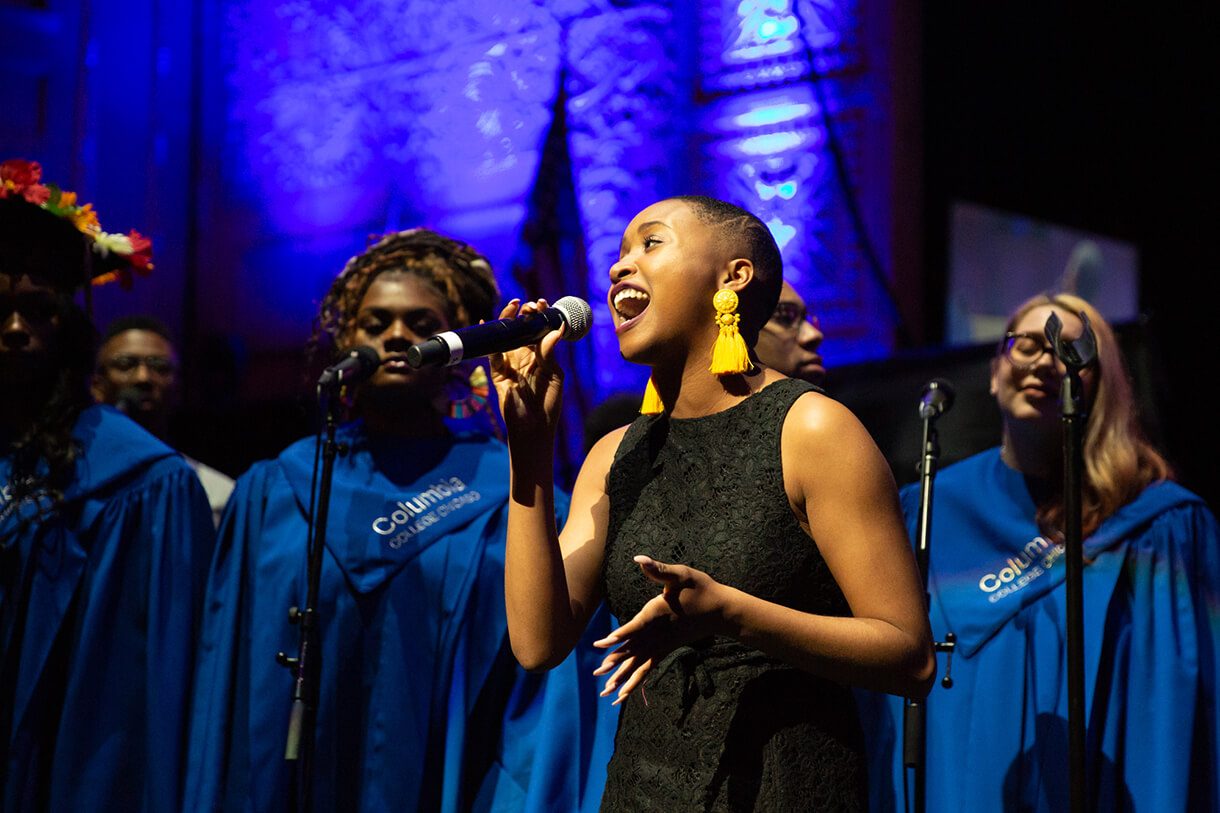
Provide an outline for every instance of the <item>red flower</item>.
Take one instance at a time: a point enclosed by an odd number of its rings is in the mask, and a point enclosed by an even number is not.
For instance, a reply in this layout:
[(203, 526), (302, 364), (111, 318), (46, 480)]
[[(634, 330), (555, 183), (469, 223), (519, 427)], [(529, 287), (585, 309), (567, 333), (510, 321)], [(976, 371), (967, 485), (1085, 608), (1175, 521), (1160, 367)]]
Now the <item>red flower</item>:
[(133, 229), (127, 233), (127, 237), (132, 243), (132, 270), (140, 276), (147, 276), (152, 266), (152, 241)]
[(128, 235), (132, 245), (132, 253), (129, 258), (130, 266), (135, 273), (141, 276), (147, 276), (152, 268), (151, 258), (152, 250), (151, 240), (143, 236), (136, 230), (131, 230)]
[(0, 163), (0, 198), (6, 198), (14, 194), (19, 194), (28, 202), (40, 205), (47, 202), (50, 192), (48, 187), (38, 183), (41, 178), (41, 167), (39, 163), (18, 159), (11, 159)]
[(92, 284), (99, 285), (117, 280), (124, 289), (131, 289), (135, 275), (147, 276), (153, 268), (151, 261), (152, 247), (150, 240), (133, 229), (127, 236), (102, 232), (91, 205), (78, 206), (76, 193), (41, 184), (42, 167), (36, 162), (19, 159), (11, 159), (0, 163), (0, 199), (19, 195), (27, 201), (41, 207), (53, 215), (67, 219), (93, 243), (92, 247), (100, 273), (93, 277)]

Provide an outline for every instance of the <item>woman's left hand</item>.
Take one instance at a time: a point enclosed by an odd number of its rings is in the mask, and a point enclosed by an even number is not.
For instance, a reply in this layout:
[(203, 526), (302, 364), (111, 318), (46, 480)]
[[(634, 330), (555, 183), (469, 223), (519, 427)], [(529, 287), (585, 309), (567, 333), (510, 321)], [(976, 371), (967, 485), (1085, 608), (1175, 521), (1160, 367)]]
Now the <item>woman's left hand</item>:
[(633, 618), (593, 645), (602, 648), (618, 647), (608, 654), (593, 675), (604, 675), (612, 672), (600, 696), (607, 696), (618, 689), (615, 705), (621, 702), (646, 679), (651, 669), (670, 652), (684, 645), (724, 631), (723, 618), (727, 588), (699, 570), (682, 565), (661, 563), (643, 555), (633, 557), (647, 577), (664, 585), (662, 593), (648, 601)]

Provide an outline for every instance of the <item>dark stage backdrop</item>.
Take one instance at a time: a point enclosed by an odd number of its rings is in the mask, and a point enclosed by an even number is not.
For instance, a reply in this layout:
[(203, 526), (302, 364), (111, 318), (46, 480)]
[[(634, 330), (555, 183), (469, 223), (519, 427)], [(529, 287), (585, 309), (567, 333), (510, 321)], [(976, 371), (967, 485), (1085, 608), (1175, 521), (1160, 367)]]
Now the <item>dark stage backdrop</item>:
[[(1140, 270), (1139, 310), (1150, 319), (1156, 341), (1145, 347), (1145, 364), (1154, 375), (1162, 437), (1184, 483), (1217, 506), (1220, 484), (1215, 459), (1220, 440), (1211, 392), (1215, 373), (1215, 153), (1220, 134), (1213, 113), (1219, 72), (1211, 48), (1218, 34), (1217, 11), (1213, 5), (1082, 7), (1073, 4), (936, 2), (923, 5), (925, 277), (929, 327), (943, 326), (949, 216), (954, 201), (965, 200), (1125, 241), (1137, 247)], [(929, 344), (942, 337), (930, 329)]]
[[(989, 394), (990, 363), (995, 354), (995, 344), (988, 343), (934, 351), (921, 350), (900, 352), (890, 359), (832, 369), (826, 386), (828, 393), (849, 407), (863, 421), (889, 462), (899, 487), (919, 481), (917, 466), (922, 456), (922, 422), (918, 415), (918, 405), (926, 383), (935, 378), (947, 379), (955, 389), (954, 405), (936, 422), (940, 449), (939, 468), (1000, 444), (1001, 420), (994, 398)], [(1168, 404), (1163, 368), (1154, 360), (1159, 356), (1157, 328), (1147, 319), (1116, 325), (1115, 331), (1129, 364), (1141, 421), (1151, 440), (1163, 446)], [(1186, 450), (1170, 449), (1171, 454)]]

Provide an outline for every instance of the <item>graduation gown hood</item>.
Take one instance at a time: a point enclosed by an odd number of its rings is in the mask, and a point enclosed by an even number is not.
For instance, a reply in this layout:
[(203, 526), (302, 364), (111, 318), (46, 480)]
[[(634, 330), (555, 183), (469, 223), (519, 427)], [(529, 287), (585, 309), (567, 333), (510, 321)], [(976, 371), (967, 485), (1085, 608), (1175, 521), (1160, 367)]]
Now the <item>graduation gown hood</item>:
[[(944, 469), (934, 488), (929, 586), (933, 634), (939, 641), (952, 631), (959, 641), (952, 658), (953, 688), (935, 686), (927, 701), (927, 806), (929, 810), (1067, 810), (1068, 799), (1065, 571), (1062, 547), (1043, 539), (1034, 522), (1035, 507), (1021, 474), (1006, 466), (995, 448)], [(1220, 538), (1214, 518), (1199, 498), (1176, 484), (1158, 481), (1109, 518), (1084, 543), (1083, 589), (1088, 809), (1167, 811), (1215, 810), (1220, 804), (1216, 678), (1220, 660)], [(901, 700), (862, 705), (886, 711), (868, 721), (873, 775), (893, 775), (893, 784), (878, 783), (872, 810), (902, 810)], [(919, 488), (903, 489), (903, 507), (912, 536), (917, 528)]]
[[(610, 747), (613, 720), (582, 703), (581, 694), (596, 698), (590, 666), (571, 661), (544, 676), (524, 673), (508, 651), (502, 587), (509, 462), (504, 444), (484, 436), (464, 435), (425, 441), (369, 436), (358, 423), (341, 427), (336, 438), (350, 448), (335, 464), (319, 601), (322, 670), (316, 736), (315, 807), (330, 810), (576, 810), (600, 793), (601, 779), (583, 760)], [(283, 758), (293, 679), (273, 658), (278, 651), (296, 655), (298, 630), (287, 623), (288, 607), (304, 605), (306, 578), (305, 538), (316, 443), (308, 438), (240, 477), (225, 514), (209, 581), (201, 660), (194, 705), (186, 806), (198, 810), (279, 810), (292, 782), (291, 766)]]
[[(52, 513), (36, 518), (50, 503), (44, 498), (5, 504), (0, 529), (5, 562), (0, 579), (0, 639), (5, 685), (0, 693), (0, 720), (5, 721), (4, 809), (177, 809), (185, 744), (186, 707), (200, 597), (213, 537), (204, 493), (190, 468), (176, 452), (110, 407), (96, 406), (82, 412), (72, 434), (81, 447), (62, 504)], [(8, 483), (11, 461), (0, 459), (0, 482)]]

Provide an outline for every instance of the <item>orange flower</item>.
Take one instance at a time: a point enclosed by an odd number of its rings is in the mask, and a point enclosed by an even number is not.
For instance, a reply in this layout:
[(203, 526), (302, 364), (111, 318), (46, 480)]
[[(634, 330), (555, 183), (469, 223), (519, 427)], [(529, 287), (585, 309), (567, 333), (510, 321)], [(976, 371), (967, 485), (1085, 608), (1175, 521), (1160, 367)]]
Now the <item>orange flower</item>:
[(78, 205), (77, 193), (63, 190), (53, 184), (41, 184), (42, 167), (36, 162), (19, 159), (11, 159), (0, 163), (0, 199), (19, 195), (29, 202), (39, 206), (50, 214), (66, 219), (90, 241), (94, 260), (93, 267), (98, 272), (91, 281), (96, 286), (117, 280), (126, 290), (133, 286), (134, 275), (147, 276), (153, 267), (151, 260), (152, 247), (150, 239), (133, 230), (127, 235), (102, 232), (97, 214), (91, 204)]
[(86, 204), (82, 207), (75, 208), (70, 214), (69, 217), (78, 230), (88, 235), (95, 236), (100, 230), (100, 226), (96, 212), (93, 209), (92, 204)]

